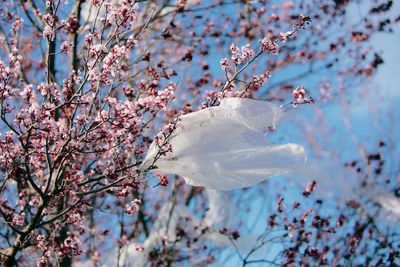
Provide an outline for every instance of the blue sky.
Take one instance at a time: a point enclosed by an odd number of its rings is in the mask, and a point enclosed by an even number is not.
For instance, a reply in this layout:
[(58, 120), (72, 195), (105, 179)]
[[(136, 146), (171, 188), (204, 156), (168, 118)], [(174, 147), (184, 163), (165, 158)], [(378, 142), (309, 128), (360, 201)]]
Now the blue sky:
[[(336, 155), (342, 163), (349, 160), (360, 157), (355, 140), (364, 146), (368, 152), (374, 152), (377, 142), (381, 139), (400, 141), (400, 133), (399, 129), (400, 121), (400, 51), (399, 47), (400, 39), (400, 26), (396, 23), (392, 34), (384, 33), (376, 33), (370, 40), (370, 44), (379, 52), (385, 62), (379, 69), (375, 76), (362, 82), (361, 86), (357, 85), (356, 92), (364, 92), (362, 97), (353, 97), (351, 103), (346, 104), (346, 111), (341, 104), (317, 103), (317, 108), (306, 106), (299, 109), (299, 113), (305, 113), (296, 117), (305, 120), (316, 121), (315, 115), (316, 109), (323, 113), (327, 122), (326, 127), (334, 129), (330, 140), (331, 144), (327, 147), (334, 148), (337, 144), (336, 151), (327, 151), (321, 156)], [(252, 222), (254, 233), (262, 231), (265, 227), (265, 219), (268, 214), (267, 209), (263, 207), (266, 203), (264, 198), (253, 200), (254, 210), (248, 215), (238, 214), (238, 216), (244, 216), (248, 219), (253, 218), (260, 218), (257, 223)], [(297, 130), (293, 130), (293, 124), (288, 124), (284, 129), (290, 135), (285, 139), (305, 144), (304, 137), (301, 133), (301, 124), (296, 124)], [(224, 263), (225, 266), (238, 266), (242, 263), (237, 256), (228, 257), (235, 253), (228, 249), (221, 256), (230, 260)], [(350, 23), (359, 19), (359, 10), (364, 8), (355, 4), (349, 7), (347, 18)], [(289, 181), (279, 178), (274, 178), (267, 184), (273, 187), (274, 182), (284, 186)], [(399, 1), (395, 1), (391, 11), (394, 18), (400, 12), (400, 5)], [(274, 248), (270, 249), (265, 256), (269, 257), (281, 249), (281, 245), (277, 244)], [(288, 198), (298, 199), (298, 190), (289, 190)], [(394, 144), (394, 162), (400, 158), (398, 145)], [(351, 124), (351, 129), (347, 129), (343, 117), (347, 113)], [(265, 193), (266, 197), (274, 198), (277, 192), (273, 189)], [(311, 148), (307, 146), (310, 156), (315, 153)], [(220, 266), (221, 262), (217, 262), (214, 266)], [(262, 216), (256, 216), (261, 210)], [(239, 189), (236, 194), (243, 194)], [(355, 96), (361, 95), (361, 93), (356, 93)]]

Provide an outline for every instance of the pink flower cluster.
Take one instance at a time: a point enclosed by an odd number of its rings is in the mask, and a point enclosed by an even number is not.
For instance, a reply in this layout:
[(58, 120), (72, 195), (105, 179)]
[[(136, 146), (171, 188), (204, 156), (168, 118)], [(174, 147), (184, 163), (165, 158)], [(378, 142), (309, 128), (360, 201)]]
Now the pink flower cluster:
[[(0, 60), (0, 79), (3, 80), (3, 84), (4, 82), (4, 81), (8, 79), (11, 74), (11, 69), (8, 67), (6, 65), (3, 61)], [(5, 89), (4, 87), (3, 89)]]
[(307, 104), (314, 103), (314, 101), (311, 95), (306, 96), (307, 92), (304, 87), (301, 87), (299, 86), (295, 88), (292, 93), (293, 99), (294, 97), (293, 107), (297, 107), (298, 104), (307, 103)]
[(168, 106), (169, 102), (173, 100), (175, 97), (175, 93), (176, 87), (174, 83), (169, 83), (165, 88), (159, 91), (150, 92), (149, 96), (138, 99), (137, 104), (147, 110), (164, 109)]
[(159, 180), (159, 185), (166, 186), (168, 185), (169, 181), (167, 175), (159, 173), (156, 173), (155, 176), (159, 178), (160, 182)]
[[(231, 58), (233, 62), (237, 65), (241, 63), (245, 60), (250, 58), (254, 56), (255, 52), (250, 48), (250, 44), (247, 44), (241, 47), (241, 51), (235, 44), (232, 43), (230, 47), (231, 54)], [(222, 61), (221, 64), (226, 62)]]
[(279, 33), (279, 37), (280, 41), (285, 42), (286, 42), (288, 36), (289, 36), (293, 33), (289, 31), (284, 33), (282, 32)]
[[(100, 57), (102, 53), (103, 54), (106, 54), (108, 51), (107, 47), (105, 45), (101, 44), (95, 44), (97, 45), (92, 45), (90, 48), (90, 56), (93, 57)], [(92, 39), (90, 38), (88, 38), (88, 42), (92, 41)]]
[(95, 6), (99, 6), (103, 1), (99, 0), (91, 0), (91, 5)]
[(175, 3), (175, 4), (178, 8), (179, 10), (183, 10), (185, 7), (187, 0), (177, 0)]
[(222, 58), (220, 61), (221, 67), (223, 71), (226, 71), (228, 68), (228, 59), (226, 58)]
[(271, 76), (269, 71), (268, 71), (263, 74), (257, 75), (253, 75), (252, 80), (253, 85), (257, 88), (261, 87)]
[(18, 32), (23, 26), (23, 24), (24, 20), (21, 18), (17, 16), (16, 15), (14, 22), (12, 24), (12, 29), (14, 32)]
[[(116, 77), (119, 72), (120, 69), (124, 59), (127, 57), (128, 50), (124, 45), (118, 46), (120, 45), (115, 45), (108, 54), (104, 57), (103, 62), (103, 68), (102, 77), (106, 78), (109, 73), (112, 77)], [(105, 84), (109, 84), (110, 83), (106, 83), (102, 82)]]
[(249, 43), (241, 47), (242, 56), (242, 60), (253, 57), (255, 55), (255, 51), (250, 48), (250, 44)]
[(36, 239), (36, 240), (38, 243), (37, 242), (37, 247), (44, 250), (47, 249), (46, 241), (46, 237), (43, 235), (38, 235)]
[(36, 264), (37, 267), (44, 267), (48, 265), (48, 260), (50, 256), (50, 252), (48, 251), (47, 250)]
[(73, 47), (73, 43), (70, 41), (66, 40), (64, 41), (63, 41), (60, 47), (60, 50), (66, 54), (66, 55), (70, 55), (71, 49)]
[(82, 243), (80, 239), (77, 235), (72, 235), (74, 234), (69, 233), (69, 236), (65, 239), (60, 248), (60, 252), (59, 250), (58, 255), (59, 257), (72, 256), (70, 255), (76, 256), (80, 255), (82, 252), (82, 251), (80, 247), (81, 243)]
[(129, 203), (131, 204), (126, 204), (125, 207), (125, 211), (127, 215), (133, 215), (133, 214), (138, 212), (139, 210), (139, 204), (141, 204), (141, 200), (139, 199), (134, 199), (134, 200)]
[(259, 40), (259, 44), (260, 42), (262, 46), (262, 50), (267, 52), (268, 53), (272, 52), (274, 54), (278, 54), (279, 52), (279, 46), (277, 42), (273, 41), (270, 38), (266, 37), (265, 37), (261, 40)]
[(12, 220), (15, 225), (22, 226), (24, 224), (25, 214), (26, 213), (23, 213), (19, 215), (18, 214), (14, 214)]
[(155, 140), (160, 149), (159, 152), (160, 155), (165, 155), (169, 153), (172, 153), (172, 147), (167, 141), (165, 136), (163, 135), (159, 135), (154, 137)]
[(49, 13), (48, 13), (43, 16), (43, 21), (46, 22), (46, 26), (45, 26), (42, 34), (44, 38), (45, 38), (49, 41), (54, 41), (55, 35), (55, 20), (53, 15)]
[(231, 55), (232, 53), (231, 57), (232, 61), (237, 65), (241, 63), (241, 59), (240, 52), (239, 48), (234, 44), (232, 43), (230, 47)]
[[(103, 5), (107, 11), (105, 14), (106, 15), (105, 20), (108, 24), (117, 24), (126, 27), (128, 21), (133, 28), (137, 18), (138, 4), (134, 1), (104, 1)], [(99, 20), (104, 21), (104, 17)], [(97, 1), (94, 1), (98, 6)]]

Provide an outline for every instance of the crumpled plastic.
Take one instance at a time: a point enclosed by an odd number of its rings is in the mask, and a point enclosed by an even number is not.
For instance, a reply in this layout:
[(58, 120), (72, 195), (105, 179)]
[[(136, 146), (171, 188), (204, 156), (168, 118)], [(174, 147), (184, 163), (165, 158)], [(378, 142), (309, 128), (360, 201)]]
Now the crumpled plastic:
[(248, 187), (261, 182), (268, 178), (289, 173), (306, 163), (306, 154), (303, 147), (294, 143), (280, 144), (271, 144), (263, 133), (268, 129), (274, 129), (279, 121), (286, 117), (279, 107), (271, 102), (255, 100), (244, 98), (226, 98), (221, 101), (219, 106), (211, 107), (181, 116), (176, 128), (167, 141), (172, 147), (172, 153), (160, 157), (154, 162), (159, 150), (159, 146), (155, 141), (151, 144), (145, 159), (139, 169), (146, 170), (154, 163), (152, 171), (168, 174), (175, 174), (183, 177), (187, 184), (195, 186), (202, 186), (210, 189), (221, 190), (229, 190)]

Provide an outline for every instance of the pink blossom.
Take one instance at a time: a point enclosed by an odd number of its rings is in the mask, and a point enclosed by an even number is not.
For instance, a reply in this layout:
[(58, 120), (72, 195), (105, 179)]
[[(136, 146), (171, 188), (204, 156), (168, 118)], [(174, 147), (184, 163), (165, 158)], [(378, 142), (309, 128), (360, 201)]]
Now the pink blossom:
[(285, 33), (281, 32), (279, 34), (279, 38), (282, 42), (286, 42), (288, 34), (289, 33)]
[(19, 226), (22, 226), (24, 224), (25, 214), (24, 212), (20, 214), (21, 215), (15, 214), (13, 216), (13, 220), (12, 218), (13, 223)]
[(54, 41), (54, 32), (53, 27), (52, 27), (48, 25), (46, 25), (43, 31), (43, 37), (47, 39), (49, 41)]
[(234, 44), (232, 43), (230, 47), (231, 54), (232, 54), (231, 58), (233, 62), (237, 65), (241, 63), (241, 59), (240, 52), (239, 48)]
[[(10, 77), (9, 76), (13, 75), (10, 68), (5, 65), (4, 62), (3, 63), (0, 59), (0, 78), (4, 80), (5, 80)], [(4, 90), (3, 93), (5, 93)]]
[(20, 28), (22, 28), (24, 20), (21, 18), (17, 16), (16, 16), (14, 21), (12, 25), (12, 28), (14, 32), (18, 32)]
[(267, 18), (271, 21), (278, 21), (280, 18), (278, 14), (273, 13)]
[(171, 83), (169, 85), (162, 90), (157, 92), (157, 95), (152, 95), (142, 98), (138, 99), (137, 104), (142, 107), (148, 110), (157, 109), (166, 109), (166, 108), (170, 102), (171, 101), (175, 98), (175, 84)]
[(183, 10), (185, 7), (187, 0), (176, 0), (175, 5), (179, 8), (177, 9)]
[(138, 42), (138, 41), (134, 35), (133, 35), (129, 36), (129, 37), (127, 41), (127, 44), (128, 48), (133, 49), (137, 46)]
[(48, 25), (53, 26), (54, 22), (54, 18), (53, 15), (52, 15), (49, 13), (48, 13), (44, 15), (43, 18), (43, 19)]
[(92, 57), (96, 56), (100, 56), (103, 53), (107, 53), (108, 50), (107, 47), (102, 44), (96, 44), (98, 45), (93, 45), (90, 50), (90, 53)]
[(74, 213), (69, 216), (68, 217), (67, 219), (68, 223), (75, 224), (83, 224), (85, 220), (85, 218), (79, 213)]
[(91, 0), (91, 5), (95, 6), (99, 6), (103, 1), (99, 0)]
[(250, 48), (250, 44), (245, 44), (247, 45), (242, 46), (241, 50), (242, 54), (242, 60), (247, 59), (254, 56), (255, 52), (255, 51)]
[[(196, 208), (196, 215), (204, 216), (202, 208), (211, 207), (202, 189), (187, 187), (182, 179), (169, 180), (169, 176), (160, 173), (150, 176), (147, 171), (167, 171), (182, 176), (189, 184), (225, 188), (239, 186), (223, 180), (244, 177), (247, 182), (254, 178), (264, 179), (275, 171), (269, 168), (282, 163), (280, 170), (298, 168), (296, 163), (278, 159), (261, 147), (272, 147), (265, 139), (265, 133), (273, 131), (280, 112), (278, 108), (258, 109), (257, 100), (240, 100), (246, 97), (262, 97), (279, 101), (289, 94), (293, 105), (313, 102), (306, 89), (288, 84), (261, 89), (270, 76), (266, 69), (284, 74), (286, 66), (335, 58), (330, 53), (351, 53), (349, 60), (354, 67), (338, 64), (343, 80), (353, 72), (363, 76), (374, 71), (380, 60), (371, 61), (370, 52), (350, 41), (366, 41), (379, 26), (371, 13), (367, 16), (372, 25), (358, 25), (364, 33), (344, 31), (332, 32), (321, 28), (292, 41), (279, 57), (267, 57), (251, 49), (254, 40), (261, 39), (258, 51), (278, 54), (278, 43), (286, 41), (294, 32), (284, 32), (288, 25), (295, 24), (299, 16), (292, 2), (281, 2), (276, 5), (248, 4), (256, 1), (236, 1), (239, 9), (247, 4), (250, 11), (222, 12), (230, 1), (175, 0), (171, 1), (81, 0), (80, 20), (71, 0), (62, 1), (47, 0), (36, 6), (32, 1), (20, 1), (19, 6), (5, 0), (0, 8), (4, 29), (0, 37), (3, 61), (0, 60), (0, 93), (1, 115), (0, 148), (0, 170), (3, 177), (0, 206), (3, 215), (4, 237), (2, 248), (12, 247), (15, 240), (21, 239), (14, 258), (22, 266), (51, 266), (66, 257), (71, 257), (73, 266), (81, 260), (74, 256), (82, 253), (96, 264), (103, 264), (113, 240), (118, 239), (118, 247), (129, 245), (130, 251), (157, 266), (180, 258), (192, 262), (213, 263), (218, 255), (204, 245), (204, 239), (221, 225), (207, 225), (189, 214), (175, 215), (179, 205), (192, 200), (186, 208)], [(328, 3), (320, 5), (327, 16), (315, 16), (316, 25), (330, 26), (326, 19), (335, 11), (337, 19), (341, 19), (342, 3), (339, 10)], [(167, 208), (171, 223), (158, 228), (157, 214), (169, 204), (176, 205), (172, 214)], [(288, 225), (290, 221), (271, 216), (271, 224), (286, 227), (291, 236), (297, 237), (298, 229)], [(227, 49), (230, 55), (219, 56), (223, 73), (213, 72), (213, 53)], [(307, 46), (308, 36), (327, 44), (323, 46)], [(301, 16), (294, 29), (298, 34), (308, 20)], [(290, 155), (290, 146), (272, 145), (282, 152)], [(335, 90), (321, 89), (321, 96), (335, 95)], [(255, 162), (256, 167), (242, 168), (241, 163)], [(258, 174), (254, 169), (268, 168), (267, 173)], [(125, 257), (121, 248), (119, 260), (122, 265)], [(152, 182), (161, 186), (147, 186), (149, 176)], [(56, 38), (58, 47), (48, 46)], [(156, 243), (148, 245), (154, 235)], [(227, 238), (235, 236), (226, 230)], [(75, 47), (79, 54), (71, 55)], [(164, 129), (152, 139), (158, 129)], [(133, 216), (121, 216), (121, 211)], [(184, 227), (190, 222), (197, 226)], [(244, 150), (245, 160), (239, 155)], [(313, 192), (311, 186), (305, 193)], [(139, 202), (146, 199), (146, 206)], [(153, 152), (150, 158), (145, 152)]]
[(226, 58), (222, 58), (220, 61), (221, 66), (222, 70), (226, 71), (228, 68), (228, 59)]
[(44, 241), (46, 241), (46, 237), (43, 235), (38, 235), (36, 239), (38, 243), (37, 242), (37, 246), (41, 249), (45, 249), (46, 242)]
[(160, 173), (156, 173), (155, 176), (159, 178), (160, 182), (158, 183), (163, 186), (167, 186), (169, 182), (168, 179), (167, 175), (162, 174)]
[(66, 55), (70, 55), (71, 49), (73, 47), (73, 43), (67, 40), (65, 41), (63, 41), (60, 47), (60, 50), (64, 52)]
[(129, 215), (133, 215), (133, 214), (138, 212), (139, 210), (139, 204), (141, 204), (141, 200), (140, 199), (136, 199), (132, 201), (131, 200), (130, 204), (126, 204), (125, 207), (125, 212)]
[(113, 8), (110, 8), (107, 13), (107, 15), (106, 20), (108, 24), (112, 24), (116, 22), (118, 17), (117, 11)]
[(38, 196), (37, 194), (33, 199), (29, 201), (29, 206), (34, 207), (35, 207), (39, 204), (40, 198), (39, 194)]
[(61, 246), (61, 249), (59, 253), (59, 256), (71, 255), (71, 254), (76, 256), (81, 254), (82, 252), (81, 248), (80, 247), (81, 241), (78, 236), (74, 235), (71, 235), (71, 232), (70, 235), (66, 238)]
[(296, 101), (300, 103), (304, 102), (304, 99), (306, 91), (305, 91), (304, 87), (297, 87), (297, 88), (293, 90), (292, 94), (295, 100)]
[(9, 55), (9, 63), (11, 67), (12, 67), (14, 71), (18, 71), (20, 67), (22, 58), (22, 56), (18, 54), (18, 49), (14, 47)]
[(42, 267), (47, 266), (48, 262), (48, 259), (50, 255), (50, 252), (48, 251), (47, 250), (36, 264), (37, 267)]
[(34, 86), (30, 84), (30, 85), (25, 86), (24, 91), (21, 92), (20, 95), (22, 97), (27, 100), (28, 100), (32, 97), (33, 93), (32, 87)]
[(267, 71), (266, 73), (258, 75), (253, 75), (252, 80), (253, 85), (257, 88), (262, 86), (270, 77), (270, 73)]
[(100, 74), (99, 68), (97, 67), (93, 67), (95, 68), (90, 69), (88, 73), (88, 78), (87, 80), (92, 84), (96, 84), (99, 78)]
[(258, 42), (262, 44), (262, 49), (263, 51), (272, 52), (275, 54), (278, 54), (279, 50), (279, 45), (275, 42), (266, 37), (263, 38), (263, 39)]
[(294, 108), (295, 107), (299, 104), (305, 103), (309, 104), (314, 102), (314, 101), (310, 94), (307, 98), (306, 93), (308, 92), (302, 87), (298, 86), (297, 88), (293, 90), (292, 95), (295, 101), (293, 104)]
[(158, 145), (160, 148), (160, 154), (163, 155), (167, 154), (172, 153), (172, 146), (168, 143), (167, 143), (164, 135), (160, 135), (162, 136), (155, 136), (154, 140)]

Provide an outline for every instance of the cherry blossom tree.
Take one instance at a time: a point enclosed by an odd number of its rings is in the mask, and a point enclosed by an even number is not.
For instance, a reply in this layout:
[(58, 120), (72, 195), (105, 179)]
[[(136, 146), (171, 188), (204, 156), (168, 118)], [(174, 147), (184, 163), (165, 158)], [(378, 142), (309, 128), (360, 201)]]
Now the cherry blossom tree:
[[(398, 164), (385, 162), (396, 159), (397, 145), (390, 146), (388, 140), (379, 140), (369, 152), (360, 145), (360, 154), (346, 161), (317, 159), (325, 149), (340, 153), (324, 143), (324, 130), (302, 130), (320, 127), (309, 113), (314, 107), (340, 105), (360, 94), (357, 88), (373, 76), (384, 62), (382, 56), (370, 43), (370, 38), (380, 32), (391, 33), (400, 18), (393, 11), (394, 1), (238, 1), (160, 0), (6, 1), (0, 7), (0, 163), (0, 259), (4, 266), (153, 266), (225, 264), (233, 253), (237, 264), (304, 265), (368, 265), (399, 264), (398, 231), (393, 225), (399, 219)], [(267, 215), (258, 219), (252, 204), (257, 199), (267, 208)], [(330, 185), (335, 173), (352, 186), (344, 187)], [(251, 231), (251, 221), (265, 222), (256, 232)], [(293, 180), (265, 179), (285, 174)], [(278, 181), (295, 181), (296, 185), (281, 185)], [(358, 10), (357, 20), (351, 15)], [(220, 192), (214, 189), (237, 191)]]

